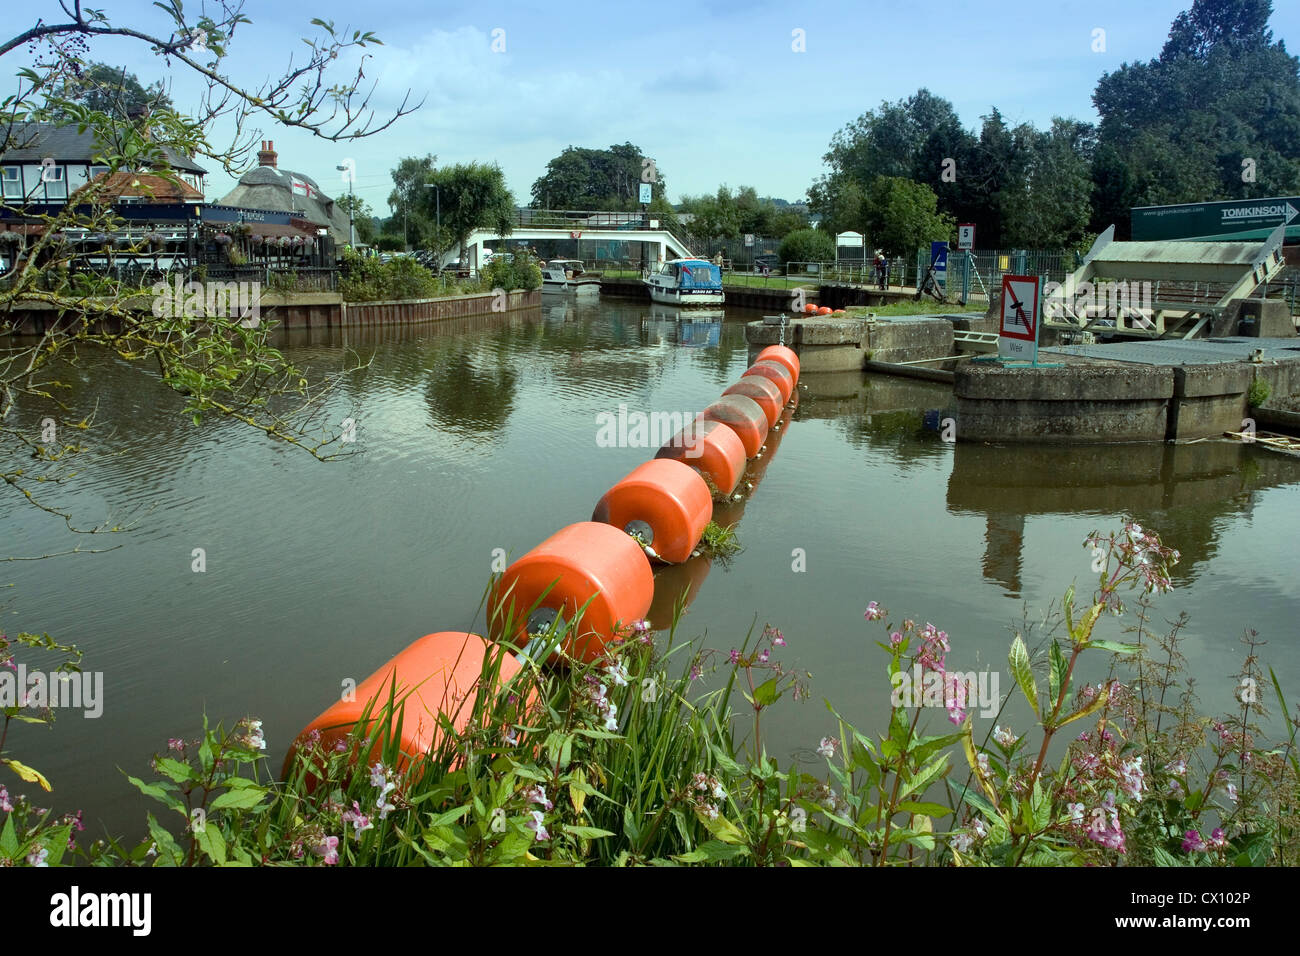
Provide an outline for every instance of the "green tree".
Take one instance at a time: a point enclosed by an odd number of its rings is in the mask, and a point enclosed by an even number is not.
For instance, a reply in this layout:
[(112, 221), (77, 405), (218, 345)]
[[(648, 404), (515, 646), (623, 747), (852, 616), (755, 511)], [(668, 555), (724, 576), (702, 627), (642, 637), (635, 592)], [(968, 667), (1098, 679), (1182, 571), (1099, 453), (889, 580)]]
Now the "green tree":
[(425, 215), (427, 194), (426, 186), (436, 167), (437, 156), (430, 154), (420, 157), (405, 157), (390, 172), (394, 185), (387, 202), (394, 215), (387, 227), (388, 231), (402, 233), (404, 241), (420, 247), (432, 247), (433, 219)]
[(1093, 177), (1098, 214), (1091, 223), (1097, 230), (1115, 221), (1122, 230), (1128, 226), (1127, 206), (1257, 197), (1300, 192), (1300, 63), (1266, 27), (1273, 11), (1271, 0), (1197, 0), (1175, 19), (1158, 59), (1123, 66), (1101, 77), (1092, 98), (1100, 116), (1098, 161)]
[(952, 217), (937, 211), (937, 197), (929, 187), (901, 177), (877, 176), (867, 189), (864, 203), (865, 227), (870, 243), (891, 256), (909, 254), (933, 240), (947, 240), (952, 238), (956, 224)]
[(1033, 133), (1026, 182), (1023, 188), (1012, 192), (1016, 201), (1004, 212), (1002, 245), (1044, 248), (1076, 245), (1087, 232), (1091, 216), (1092, 182), (1091, 159), (1096, 133), (1091, 125), (1057, 117), (1049, 131)]
[(645, 180), (652, 183), (652, 199), (666, 197), (666, 187), (662, 171), (636, 146), (629, 142), (603, 149), (570, 146), (547, 164), (546, 172), (534, 182), (531, 191), (533, 208), (609, 210), (631, 211), (639, 208), (639, 187)]
[(145, 110), (171, 110), (174, 104), (159, 80), (146, 87), (142, 85), (136, 75), (125, 68), (95, 62), (72, 70), (60, 78), (59, 103), (53, 104), (52, 112), (55, 119), (66, 122), (72, 119), (70, 107), (74, 105), (123, 121)]
[(803, 229), (790, 232), (781, 242), (778, 253), (781, 262), (825, 262), (834, 260), (836, 253), (834, 240), (830, 234), (818, 229)]
[[(476, 229), (488, 229), (501, 238), (511, 233), (515, 216), (515, 203), (499, 165), (475, 163), (441, 167), (430, 175), (428, 181), (438, 187), (438, 200), (434, 190), (424, 189), (423, 208), (426, 218), (434, 211), (435, 200), (441, 203), (441, 221), (446, 238), (458, 246), (463, 261), (466, 254), (466, 247), (470, 234)], [(443, 248), (440, 237), (438, 251)]]
[(367, 245), (373, 243), (379, 231), (379, 227), (373, 211), (367, 202), (360, 197), (353, 194), (339, 197), (336, 201), (343, 213), (351, 217), (359, 242)]

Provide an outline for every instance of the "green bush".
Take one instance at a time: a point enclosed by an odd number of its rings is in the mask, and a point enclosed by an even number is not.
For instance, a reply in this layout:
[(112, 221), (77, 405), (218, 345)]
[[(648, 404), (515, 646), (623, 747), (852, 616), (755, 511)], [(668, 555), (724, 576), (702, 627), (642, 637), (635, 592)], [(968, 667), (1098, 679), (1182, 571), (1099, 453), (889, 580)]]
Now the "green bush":
[(540, 287), (542, 283), (541, 270), (537, 263), (525, 253), (512, 253), (512, 258), (502, 255), (495, 256), (483, 273), (484, 280), (489, 288), (500, 288), (508, 291), (519, 290), (529, 291)]
[(782, 240), (779, 250), (779, 256), (782, 262), (806, 262), (810, 261), (823, 262), (834, 260), (836, 252), (833, 239), (827, 234), (815, 229), (800, 229), (791, 232)]
[(355, 302), (430, 298), (440, 293), (439, 282), (434, 274), (410, 257), (398, 256), (386, 263), (375, 257), (362, 256), (350, 248), (344, 250), (341, 260), (343, 271), (338, 287), (346, 301)]

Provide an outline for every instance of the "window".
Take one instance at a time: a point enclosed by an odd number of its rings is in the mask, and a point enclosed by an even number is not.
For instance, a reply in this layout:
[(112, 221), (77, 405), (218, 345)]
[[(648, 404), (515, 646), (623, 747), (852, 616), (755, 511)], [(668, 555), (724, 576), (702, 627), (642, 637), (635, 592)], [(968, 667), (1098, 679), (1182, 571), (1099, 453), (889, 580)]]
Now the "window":
[(4, 166), (0, 176), (3, 186), (3, 199), (22, 199), (23, 191), (20, 166)]
[(93, 165), (90, 167), (89, 176), (91, 181), (95, 180), (99, 175), (108, 173), (109, 169), (108, 165)]
[(45, 188), (45, 199), (67, 199), (67, 185), (65, 177), (65, 170), (63, 166), (43, 164), (40, 170), (40, 178)]

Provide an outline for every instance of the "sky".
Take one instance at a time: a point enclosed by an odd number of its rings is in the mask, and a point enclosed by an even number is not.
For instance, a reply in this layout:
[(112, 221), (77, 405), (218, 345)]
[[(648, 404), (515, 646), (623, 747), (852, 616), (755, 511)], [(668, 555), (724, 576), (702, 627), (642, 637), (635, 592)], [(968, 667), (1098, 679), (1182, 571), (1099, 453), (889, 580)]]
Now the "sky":
[[(313, 17), (377, 34), (384, 44), (371, 48), (364, 73), (377, 84), (371, 105), (390, 116), (408, 90), (421, 107), (375, 137), (338, 144), (263, 122), (260, 137), (274, 140), (281, 166), (313, 176), (329, 195), (348, 191), (336, 166), (350, 158), (356, 167), (355, 192), (386, 216), (391, 169), (401, 157), (433, 153), (440, 165), (473, 161), (498, 163), (521, 205), (549, 161), (569, 145), (601, 148), (630, 140), (656, 161), (671, 199), (749, 184), (759, 193), (798, 202), (825, 168), (823, 157), (835, 132), (867, 110), (925, 89), (952, 102), (964, 124), (972, 129), (996, 105), (1008, 121), (1046, 126), (1055, 115), (1096, 120), (1090, 96), (1101, 74), (1158, 55), (1173, 20), (1192, 0), (1045, 0), (1032, 4), (970, 0), (918, 3), (868, 1), (794, 4), (727, 0), (686, 4), (547, 2), (444, 3), (245, 0), (244, 13), (253, 23), (239, 27), (224, 69), (235, 80), (251, 85), (277, 75), (318, 29), (309, 24)], [(202, 89), (189, 75), (172, 72), (137, 41), (93, 38), (88, 57), (128, 68), (144, 83), (164, 79), (179, 109), (193, 108)], [(112, 22), (151, 32), (166, 31), (168, 18), (147, 0), (99, 0)], [(1270, 28), (1293, 52), (1300, 43), (1300, 2), (1276, 2)], [(218, 169), (208, 176), (207, 199), (219, 199), (235, 182)], [(59, 19), (54, 0), (23, 5), (26, 16)], [(217, 124), (209, 133), (214, 142), (229, 141), (234, 130)], [(12, 73), (26, 63), (21, 49), (4, 58)], [(336, 79), (347, 80), (356, 64), (342, 59)], [(6, 18), (12, 32), (29, 25)]]

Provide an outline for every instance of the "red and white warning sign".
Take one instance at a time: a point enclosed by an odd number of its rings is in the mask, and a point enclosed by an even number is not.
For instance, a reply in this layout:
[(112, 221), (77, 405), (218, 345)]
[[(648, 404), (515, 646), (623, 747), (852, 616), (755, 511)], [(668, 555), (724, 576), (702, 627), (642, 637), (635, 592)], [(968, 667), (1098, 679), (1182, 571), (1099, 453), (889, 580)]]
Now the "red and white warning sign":
[(1003, 275), (1001, 301), (1001, 319), (999, 333), (999, 354), (1005, 358), (1028, 360), (1035, 359), (1039, 318), (1037, 314), (1039, 283), (1038, 277), (1011, 275)]

